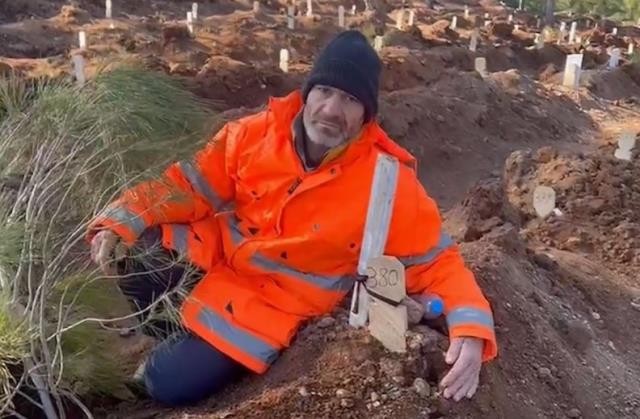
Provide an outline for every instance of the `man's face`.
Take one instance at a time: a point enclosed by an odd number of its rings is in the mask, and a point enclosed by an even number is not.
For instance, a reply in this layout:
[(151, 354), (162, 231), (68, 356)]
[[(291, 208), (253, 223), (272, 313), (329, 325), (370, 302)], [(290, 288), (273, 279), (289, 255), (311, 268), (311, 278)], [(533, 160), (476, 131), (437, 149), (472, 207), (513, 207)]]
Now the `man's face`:
[(339, 89), (321, 85), (316, 85), (309, 92), (303, 114), (303, 119), (305, 130), (311, 142), (331, 148), (344, 143), (358, 134), (363, 125), (364, 115), (364, 106), (353, 96)]

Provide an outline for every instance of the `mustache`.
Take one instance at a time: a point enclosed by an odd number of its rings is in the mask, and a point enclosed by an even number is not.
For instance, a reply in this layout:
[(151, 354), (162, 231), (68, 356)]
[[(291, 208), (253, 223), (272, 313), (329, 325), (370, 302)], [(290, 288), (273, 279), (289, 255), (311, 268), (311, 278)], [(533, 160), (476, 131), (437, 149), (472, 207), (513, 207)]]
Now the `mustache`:
[(343, 119), (339, 117), (326, 115), (314, 115), (312, 119), (313, 122), (322, 122), (334, 125), (341, 128), (345, 126), (345, 123)]

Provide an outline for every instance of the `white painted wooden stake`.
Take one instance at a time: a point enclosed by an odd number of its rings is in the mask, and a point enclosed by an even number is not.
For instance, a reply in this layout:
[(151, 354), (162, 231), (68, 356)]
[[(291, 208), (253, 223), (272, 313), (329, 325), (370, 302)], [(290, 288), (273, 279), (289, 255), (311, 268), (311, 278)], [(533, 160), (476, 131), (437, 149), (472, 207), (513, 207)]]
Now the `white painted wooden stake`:
[(521, 25), (517, 24), (515, 25), (514, 26), (514, 31), (518, 31), (520, 30), (520, 26)]
[(288, 73), (289, 65), (289, 51), (286, 49), (281, 49), (280, 52), (280, 68), (284, 73)]
[(612, 34), (612, 35), (617, 36), (618, 32), (618, 28), (616, 26), (614, 29), (613, 27)]
[(582, 40), (583, 42), (582, 36), (578, 35), (577, 34), (575, 42), (580, 45), (582, 45)]
[(631, 153), (635, 145), (636, 141), (636, 137), (635, 133), (627, 131), (628, 132), (624, 132), (618, 140), (618, 147), (615, 151), (614, 156), (619, 159), (623, 160), (630, 161), (632, 156)]
[(188, 29), (190, 34), (192, 34), (194, 33), (193, 16), (191, 11), (190, 11), (188, 12), (187, 13), (187, 27)]
[(80, 54), (76, 54), (72, 56), (74, 72), (77, 83), (79, 86), (83, 86), (86, 82), (85, 69), (85, 64), (84, 57)]
[(78, 34), (79, 43), (79, 47), (80, 49), (84, 49), (87, 47), (87, 43), (86, 32), (84, 31), (80, 31)]
[(260, 10), (260, 2), (256, 0), (256, 1), (253, 2), (253, 11), (254, 13), (258, 13)]
[(510, 14), (508, 16), (508, 23), (512, 23), (513, 21), (513, 16), (514, 15)]
[(351, 15), (356, 15), (356, 13), (357, 9), (355, 4), (353, 5), (352, 6), (351, 11)]
[(192, 16), (194, 21), (197, 21), (198, 19), (198, 3), (194, 2), (193, 4), (192, 2)]
[(575, 22), (572, 22), (569, 35), (569, 44), (573, 44), (577, 41), (576, 40), (577, 22), (573, 21)]
[(542, 35), (540, 34), (536, 34), (535, 39), (535, 43), (536, 49), (540, 49), (544, 48), (544, 39)]
[(491, 25), (492, 21), (490, 20), (485, 20), (484, 23), (484, 27), (489, 27)]
[(619, 48), (614, 48), (611, 52), (609, 61), (608, 66), (609, 69), (612, 69), (618, 67), (619, 62), (621, 54), (621, 52)]
[(539, 17), (536, 22), (536, 27), (538, 30), (541, 26), (541, 20)]
[(346, 27), (345, 26), (345, 11), (344, 6), (340, 5), (338, 8), (338, 26), (342, 28)]
[(289, 5), (287, 8), (287, 26), (289, 30), (294, 30), (295, 28), (295, 19), (294, 12), (295, 14), (295, 9), (293, 5)]
[[(370, 300), (368, 312), (369, 316), (369, 331), (371, 335), (380, 341), (386, 349), (393, 352), (402, 353), (406, 352), (406, 333), (408, 329), (408, 318), (407, 307), (403, 305), (392, 305), (379, 299), (373, 295), (369, 295)], [(396, 257), (382, 256), (369, 261), (367, 286), (372, 292), (399, 304), (406, 296), (406, 284), (404, 266)]]
[(485, 20), (486, 19), (490, 19), (490, 15), (487, 11), (484, 15)]
[[(376, 257), (382, 256), (386, 245), (396, 191), (399, 167), (398, 160), (386, 154), (378, 154), (372, 182), (362, 243), (358, 266), (358, 275), (367, 276), (369, 263)], [(351, 303), (349, 324), (354, 327), (363, 327), (367, 321), (369, 309), (369, 295), (360, 283), (355, 282)]]
[(579, 86), (580, 76), (582, 66), (583, 58), (583, 54), (571, 54), (567, 56), (565, 66), (563, 78), (563, 85), (571, 88), (575, 89)]
[(307, 0), (307, 7), (306, 16), (308, 17), (312, 17), (313, 15), (313, 4), (312, 0)]
[(566, 30), (566, 22), (562, 21), (564, 22), (561, 22), (560, 26), (560, 30), (561, 32), (565, 32)]
[(457, 28), (457, 16), (453, 16), (451, 21), (450, 28), (452, 30), (456, 30)]
[(479, 73), (483, 78), (487, 76), (488, 75), (487, 68), (487, 62), (485, 57), (479, 57), (475, 58), (475, 71)]
[(477, 51), (478, 41), (479, 37), (479, 33), (477, 29), (474, 29), (474, 31), (472, 33), (469, 47), (470, 51), (475, 52)]
[(535, 188), (533, 195), (533, 206), (536, 213), (539, 217), (543, 219), (547, 217), (552, 213), (556, 207), (556, 195), (555, 190), (551, 188), (546, 186), (539, 186)]
[(105, 16), (107, 19), (111, 19), (112, 17), (112, 0), (106, 0), (105, 3)]
[(402, 30), (404, 26), (404, 9), (400, 9), (396, 17), (396, 27), (398, 30)]
[(628, 46), (628, 50), (627, 52), (629, 56), (633, 55), (634, 51), (634, 45), (633, 40)]
[(523, 10), (524, 0), (519, 0), (519, 10)]
[(409, 27), (413, 27), (414, 25), (415, 16), (415, 12), (413, 9), (409, 11), (408, 25)]
[(378, 36), (375, 37), (374, 42), (374, 49), (379, 53), (381, 52), (383, 45), (383, 37), (378, 35)]
[(465, 6), (464, 9), (464, 17), (465, 19), (469, 19), (470, 15), (469, 8), (466, 4)]

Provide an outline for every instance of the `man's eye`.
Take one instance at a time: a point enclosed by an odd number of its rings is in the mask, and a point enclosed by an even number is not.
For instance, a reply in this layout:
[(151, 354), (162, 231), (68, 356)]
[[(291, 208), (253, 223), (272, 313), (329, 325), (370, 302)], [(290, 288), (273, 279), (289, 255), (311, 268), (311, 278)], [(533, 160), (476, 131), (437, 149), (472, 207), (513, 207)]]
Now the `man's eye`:
[(356, 103), (360, 102), (356, 98), (352, 96), (348, 96), (347, 99), (347, 100), (352, 103)]
[(328, 87), (322, 86), (318, 86), (317, 88), (319, 92), (324, 93), (329, 93), (329, 91), (330, 91)]

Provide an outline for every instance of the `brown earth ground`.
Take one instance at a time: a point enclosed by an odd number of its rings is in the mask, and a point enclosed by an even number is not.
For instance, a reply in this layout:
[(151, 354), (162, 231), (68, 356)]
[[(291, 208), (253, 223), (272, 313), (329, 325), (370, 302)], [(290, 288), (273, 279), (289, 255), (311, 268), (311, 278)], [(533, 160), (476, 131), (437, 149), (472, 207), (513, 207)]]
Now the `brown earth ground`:
[[(390, 135), (420, 159), (419, 178), (441, 206), (448, 231), (458, 239), (461, 250), (493, 305), (500, 351), (499, 359), (484, 367), (481, 386), (475, 399), (454, 404), (441, 399), (436, 384), (446, 369), (441, 352), (447, 345), (443, 335), (423, 325), (411, 332), (409, 354), (391, 356), (364, 332), (347, 329), (344, 308), (302, 330), (294, 344), (265, 376), (247, 378), (215, 398), (189, 409), (171, 410), (143, 401), (93, 406), (98, 417), (227, 418), (386, 417), (589, 418), (640, 418), (640, 223), (640, 162), (616, 160), (613, 155), (617, 139), (623, 131), (640, 132), (640, 67), (623, 53), (622, 67), (607, 71), (607, 47), (640, 42), (640, 29), (619, 25), (619, 37), (593, 29), (593, 19), (580, 19), (579, 33), (591, 43), (583, 48), (585, 69), (580, 88), (572, 91), (558, 85), (566, 56), (578, 48), (549, 42), (540, 51), (532, 47), (537, 21), (532, 13), (510, 11), (491, 1), (470, 1), (471, 19), (462, 19), (463, 1), (440, 2), (438, 10), (427, 9), (424, 2), (408, 2), (416, 11), (416, 26), (399, 32), (393, 23), (402, 1), (378, 1), (381, 12), (364, 12), (364, 2), (356, 1), (357, 15), (347, 14), (347, 26), (362, 30), (368, 36), (385, 35), (380, 121)], [(306, 2), (301, 2), (294, 32), (286, 29), (285, 2), (265, 1), (259, 14), (253, 14), (251, 2), (226, 0), (202, 2), (195, 37), (189, 36), (182, 19), (192, 2), (157, 0), (141, 2), (114, 1), (114, 21), (103, 20), (103, 0), (15, 0), (0, 3), (0, 72), (11, 68), (27, 77), (70, 77), (70, 55), (77, 51), (77, 30), (87, 31), (89, 46), (85, 52), (89, 75), (110, 63), (129, 60), (173, 75), (229, 118), (259, 108), (270, 95), (282, 95), (299, 86), (318, 51), (338, 31), (336, 1), (314, 1), (314, 18), (304, 16)], [(531, 205), (532, 190), (540, 184), (555, 188), (561, 213), (543, 221), (536, 218)], [(277, 66), (280, 47), (291, 51), (290, 74), (283, 74)], [(477, 56), (487, 57), (489, 74), (485, 79), (472, 70)], [(473, 27), (480, 27), (481, 39), (476, 54), (467, 47)], [(415, 378), (425, 378), (430, 388), (420, 394), (413, 388)], [(457, 14), (459, 29), (451, 31), (446, 20)], [(484, 11), (491, 13), (492, 25), (483, 28)], [(518, 32), (506, 21), (512, 12)], [(609, 33), (612, 23), (601, 24)]]

